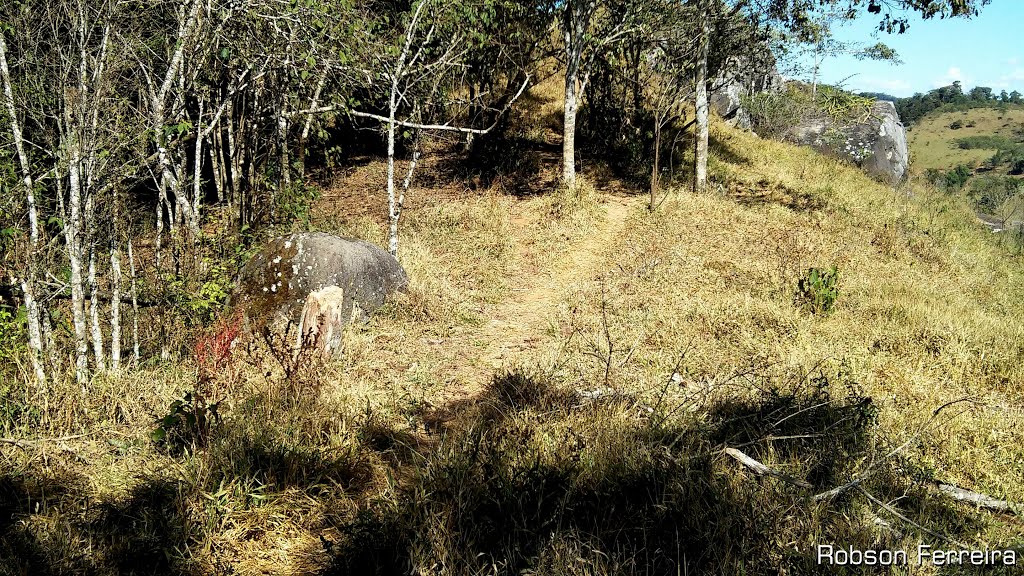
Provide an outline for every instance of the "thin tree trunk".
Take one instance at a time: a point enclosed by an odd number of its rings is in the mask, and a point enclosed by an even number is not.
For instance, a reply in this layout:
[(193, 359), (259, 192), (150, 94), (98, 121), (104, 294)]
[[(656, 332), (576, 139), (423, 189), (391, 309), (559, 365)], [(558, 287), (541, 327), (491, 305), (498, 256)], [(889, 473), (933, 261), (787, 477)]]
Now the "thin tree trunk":
[(389, 118), (387, 134), (387, 188), (389, 207), (389, 251), (391, 255), (397, 258), (398, 242), (398, 226), (400, 215), (400, 208), (396, 196), (394, 159), (395, 153), (395, 136), (396, 130), (395, 119), (397, 104), (397, 76), (391, 93), (389, 107)]
[(133, 358), (137, 367), (140, 358), (139, 331), (139, 311), (137, 295), (137, 286), (136, 279), (137, 277), (136, 268), (131, 238), (129, 238), (127, 245), (128, 255), (130, 266), (130, 288), (132, 304), (133, 320), (132, 334), (133, 342)]
[(121, 290), (121, 277), (120, 256), (115, 234), (111, 246), (110, 256), (111, 274), (111, 293), (110, 314), (111, 336), (110, 367), (113, 372), (120, 370), (121, 354), (121, 314), (120, 310)]
[(223, 149), (222, 136), (219, 124), (210, 137), (209, 144), (211, 161), (211, 165), (214, 175), (214, 181), (218, 206), (224, 202), (225, 173), (224, 175)]
[(95, 243), (90, 241), (89, 251), (88, 276), (88, 281), (90, 293), (90, 312), (91, 334), (95, 363), (95, 367), (98, 372), (106, 371), (106, 361), (103, 342), (103, 336), (100, 321), (99, 300), (96, 270), (96, 258)]
[(654, 133), (653, 156), (652, 169), (650, 187), (649, 210), (653, 212), (656, 208), (656, 199), (660, 183), (660, 151), (661, 129), (661, 120), (656, 117), (654, 125)]
[(577, 80), (577, 70), (569, 70), (566, 75), (565, 88), (563, 136), (562, 156), (563, 168), (562, 182), (564, 186), (570, 190), (576, 190), (575, 143), (576, 119), (578, 109)]
[[(312, 126), (313, 114), (307, 114), (304, 123), (302, 131), (300, 135), (298, 146), (298, 176), (300, 180), (304, 180), (305, 176), (306, 143)], [(327, 78), (325, 73), (319, 80), (312, 99), (310, 109), (316, 109), (318, 105), (321, 94), (325, 86)]]
[(22, 175), (29, 222), (30, 244), (28, 258), (28, 273), (21, 281), (24, 303), (26, 307), (30, 354), (33, 370), (39, 390), (46, 397), (46, 373), (43, 366), (43, 343), (40, 324), (40, 307), (35, 297), (35, 291), (38, 262), (39, 232), (37, 210), (34, 193), (34, 185), (14, 101), (9, 69), (6, 54), (7, 50), (4, 33), (0, 30), (0, 78), (2, 78), (5, 109), (10, 118), (10, 125)]
[(706, 1), (701, 3), (699, 10), (700, 24), (700, 44), (696, 70), (695, 91), (696, 124), (695, 149), (694, 193), (703, 193), (706, 187), (707, 175), (709, 129), (709, 109), (707, 89), (707, 71), (709, 32), (708, 11)]
[(87, 381), (87, 368), (88, 340), (84, 306), (83, 265), (82, 261), (83, 255), (81, 234), (81, 196), (82, 192), (80, 179), (77, 137), (72, 132), (68, 147), (70, 154), (69, 179), (69, 199), (68, 204), (70, 213), (66, 219), (65, 230), (70, 269), (72, 312), (76, 358), (76, 380), (84, 386)]
[[(202, 186), (201, 184), (203, 152), (203, 137), (196, 137), (193, 161), (193, 198), (192, 202), (193, 216), (198, 224), (200, 220), (201, 199)], [(204, 101), (200, 98), (198, 118), (196, 129), (197, 134), (201, 134), (202, 130), (202, 120), (204, 108)]]
[(282, 95), (282, 101), (279, 108), (277, 124), (277, 136), (279, 148), (279, 160), (278, 158), (280, 172), (279, 176), (279, 195), (290, 189), (291, 185), (290, 163), (287, 139), (288, 131), (288, 121), (286, 111), (287, 102), (286, 98)]

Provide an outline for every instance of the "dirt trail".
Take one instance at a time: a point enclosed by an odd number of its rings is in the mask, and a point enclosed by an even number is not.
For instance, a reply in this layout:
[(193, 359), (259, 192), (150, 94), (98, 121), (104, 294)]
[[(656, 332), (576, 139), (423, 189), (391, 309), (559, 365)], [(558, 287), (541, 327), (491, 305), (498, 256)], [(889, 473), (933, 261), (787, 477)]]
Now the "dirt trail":
[[(604, 205), (606, 214), (592, 231), (562, 248), (562, 255), (538, 272), (517, 274), (526, 283), (514, 289), (508, 299), (489, 307), (484, 313), (489, 319), (486, 325), (472, 329), (472, 337), (479, 352), (473, 366), (463, 365), (457, 378), (458, 386), (450, 391), (453, 398), (465, 398), (477, 392), (498, 367), (515, 365), (520, 360), (527, 364), (531, 363), (528, 354), (539, 352), (550, 337), (547, 330), (559, 304), (571, 293), (597, 281), (614, 242), (624, 229), (631, 213), (644, 203), (638, 198), (608, 196)], [(527, 261), (529, 242), (520, 242), (521, 261)]]

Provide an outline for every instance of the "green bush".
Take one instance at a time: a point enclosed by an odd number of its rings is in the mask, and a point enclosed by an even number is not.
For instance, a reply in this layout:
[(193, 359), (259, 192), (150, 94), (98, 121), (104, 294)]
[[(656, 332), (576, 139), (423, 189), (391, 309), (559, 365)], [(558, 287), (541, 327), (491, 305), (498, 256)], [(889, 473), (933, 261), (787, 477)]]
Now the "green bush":
[(838, 269), (833, 266), (828, 269), (813, 267), (808, 269), (798, 283), (796, 298), (799, 305), (813, 314), (826, 314), (831, 311), (839, 295), (838, 286)]
[(972, 136), (956, 139), (957, 144), (960, 149), (993, 149), (998, 150), (1011, 148), (1014, 144), (1007, 137), (999, 135), (981, 135), (979, 136)]

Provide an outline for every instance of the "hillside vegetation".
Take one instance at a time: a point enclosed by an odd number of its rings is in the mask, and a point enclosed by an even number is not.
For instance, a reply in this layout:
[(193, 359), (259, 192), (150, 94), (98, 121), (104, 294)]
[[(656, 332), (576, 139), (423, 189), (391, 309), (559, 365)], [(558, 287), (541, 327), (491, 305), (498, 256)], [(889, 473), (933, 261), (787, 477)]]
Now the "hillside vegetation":
[[(491, 187), (467, 191), (438, 161), (409, 200), (400, 257), (411, 278), (410, 292), (346, 334), (344, 358), (332, 364), (301, 356), (271, 339), (218, 350), (231, 326), (227, 313), (196, 346), (195, 360), (150, 366), (130, 375), (97, 375), (86, 398), (73, 383), (51, 391), (46, 430), (10, 429), (0, 448), (6, 467), (0, 474), (0, 573), (470, 574), (823, 574), (813, 555), (816, 544), (915, 550), (921, 541), (944, 548), (1015, 548), (1024, 555), (1024, 523), (1019, 515), (986, 511), (947, 498), (935, 488), (940, 481), (1015, 502), (1024, 502), (1024, 263), (978, 225), (966, 201), (916, 182), (895, 191), (834, 160), (715, 124), (712, 129), (711, 192), (702, 196), (673, 188), (655, 213), (645, 209), (646, 198), (595, 166), (578, 193), (515, 194), (523, 183), (499, 178)], [(379, 214), (346, 208), (381, 202), (383, 161), (372, 159), (340, 176), (313, 207), (309, 227), (385, 242), (387, 221)], [(201, 390), (224, 399), (218, 414), (201, 433), (154, 442), (149, 433), (183, 393)], [(535, 178), (542, 180), (559, 168), (534, 115), (519, 119), (524, 141), (535, 143)], [(760, 478), (723, 451), (735, 448), (786, 476)], [(558, 107), (550, 84), (535, 94), (537, 115)], [(7, 412), (27, 409), (10, 393), (2, 405)], [(954, 574), (936, 567), (912, 567), (914, 574)], [(834, 498), (811, 498), (839, 486)]]
[[(921, 173), (929, 169), (950, 170), (961, 164), (977, 167), (982, 165), (1001, 149), (1000, 144), (1018, 145), (1024, 142), (1024, 106), (1011, 105), (1004, 110), (995, 107), (975, 108), (964, 110), (929, 114), (917, 122), (908, 132), (908, 143), (911, 149), (915, 169)], [(989, 142), (978, 147), (960, 145), (961, 140), (978, 137), (996, 137)], [(1008, 164), (1002, 164), (997, 171), (1005, 174), (1008, 170)]]

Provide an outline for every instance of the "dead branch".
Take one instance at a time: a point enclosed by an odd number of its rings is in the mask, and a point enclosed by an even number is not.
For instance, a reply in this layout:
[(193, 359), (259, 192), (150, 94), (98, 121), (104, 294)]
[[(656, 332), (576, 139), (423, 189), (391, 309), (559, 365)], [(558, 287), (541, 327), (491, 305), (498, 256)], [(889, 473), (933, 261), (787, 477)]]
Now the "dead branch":
[(889, 505), (883, 502), (875, 497), (858, 485), (857, 489), (862, 493), (870, 500), (894, 516), (930, 535), (943, 541), (951, 543), (963, 549), (969, 548), (966, 544), (950, 538), (944, 535), (929, 529), (913, 521)]
[(939, 482), (934, 485), (939, 492), (956, 500), (974, 504), (978, 507), (1001, 512), (1006, 512), (1020, 515), (1024, 513), (1024, 505), (1004, 500), (999, 500), (987, 495), (962, 488), (949, 484)]
[(728, 447), (724, 449), (724, 453), (730, 456), (759, 475), (769, 475), (794, 485), (804, 488), (811, 488), (812, 486), (805, 481), (793, 477), (773, 469), (756, 460), (735, 448)]

